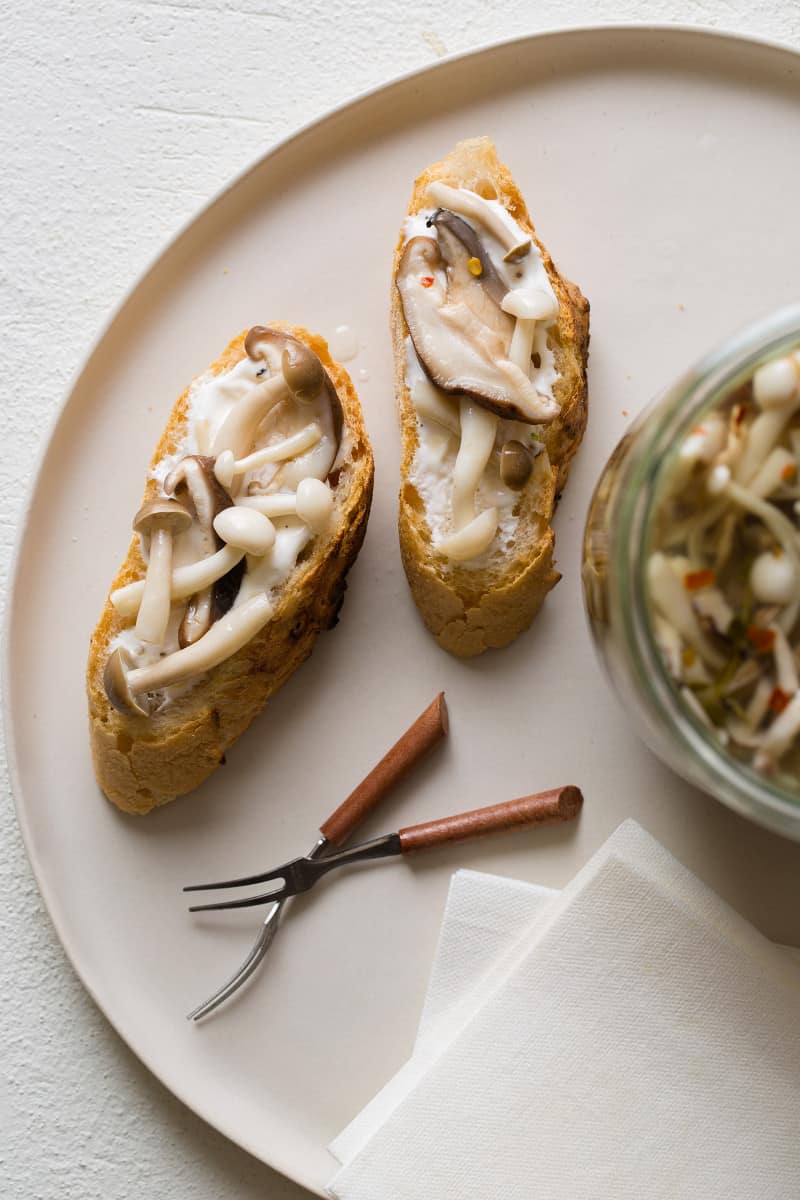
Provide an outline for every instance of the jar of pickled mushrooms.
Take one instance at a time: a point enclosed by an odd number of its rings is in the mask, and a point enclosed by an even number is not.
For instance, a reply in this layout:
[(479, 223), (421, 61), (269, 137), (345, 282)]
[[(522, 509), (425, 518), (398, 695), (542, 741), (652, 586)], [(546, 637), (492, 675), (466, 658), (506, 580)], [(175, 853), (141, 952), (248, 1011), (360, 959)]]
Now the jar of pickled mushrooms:
[(761, 824), (800, 840), (800, 305), (750, 327), (704, 359), (639, 417), (614, 451), (596, 487), (584, 533), (583, 592), (590, 626), (603, 662), (636, 727), (654, 751), (685, 778)]

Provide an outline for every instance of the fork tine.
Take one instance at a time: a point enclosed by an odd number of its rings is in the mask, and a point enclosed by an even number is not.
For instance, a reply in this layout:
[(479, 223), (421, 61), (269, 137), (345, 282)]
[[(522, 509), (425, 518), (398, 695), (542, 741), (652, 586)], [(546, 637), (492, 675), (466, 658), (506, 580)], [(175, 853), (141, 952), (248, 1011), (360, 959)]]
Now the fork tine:
[(236, 972), (214, 993), (187, 1015), (187, 1019), (196, 1022), (209, 1015), (240, 989), (260, 965), (269, 950), (278, 928), (278, 920), (282, 904), (278, 902), (267, 916), (250, 951)]
[(237, 899), (189, 906), (188, 912), (212, 911), (252, 907), (285, 899), (294, 892), (289, 889), (285, 882), (282, 886), (269, 892)]
[(190, 885), (186, 885), (182, 888), (182, 892), (190, 892), (208, 890), (227, 889), (242, 886), (246, 886), (270, 881), (277, 878), (284, 878), (285, 872), (291, 864), (287, 863), (270, 871), (260, 873), (255, 875), (228, 880)]

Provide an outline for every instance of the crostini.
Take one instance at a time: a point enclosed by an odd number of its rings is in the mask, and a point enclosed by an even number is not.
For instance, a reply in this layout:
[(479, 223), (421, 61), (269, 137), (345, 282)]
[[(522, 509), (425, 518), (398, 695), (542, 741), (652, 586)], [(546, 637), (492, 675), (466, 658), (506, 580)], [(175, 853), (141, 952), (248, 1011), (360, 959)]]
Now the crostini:
[(589, 305), (577, 287), (562, 277), (536, 235), (522, 195), (489, 138), (466, 140), (417, 179), (394, 257), (391, 316), (397, 397), (402, 441), (399, 535), (404, 568), (419, 612), (439, 644), (455, 655), (466, 658), (509, 643), (530, 624), (559, 575), (553, 561), (554, 537), (550, 521), (586, 424)]
[(124, 811), (141, 814), (197, 787), (217, 766), (264, 705), (311, 652), (317, 633), (335, 624), (345, 589), (345, 577), (362, 544), (372, 496), (373, 460), (357, 395), (345, 370), (331, 358), (324, 340), (301, 328), (278, 324), (255, 327), (233, 340), (217, 361), (191, 384), (175, 404), (151, 463), (143, 503), (133, 522), (134, 536), (91, 640), (87, 674), (91, 745), (97, 782), (108, 798)]

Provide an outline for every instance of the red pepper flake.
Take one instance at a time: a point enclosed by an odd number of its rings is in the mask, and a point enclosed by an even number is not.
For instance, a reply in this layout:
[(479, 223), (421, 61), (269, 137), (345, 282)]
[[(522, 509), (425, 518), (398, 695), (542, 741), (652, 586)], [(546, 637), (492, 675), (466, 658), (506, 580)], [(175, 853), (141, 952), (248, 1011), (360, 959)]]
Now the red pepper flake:
[(789, 694), (779, 687), (775, 687), (771, 693), (769, 698), (768, 705), (770, 711), (776, 714), (780, 714), (788, 705), (790, 698)]
[(793, 463), (787, 463), (781, 472), (781, 479), (786, 482), (791, 482), (797, 477), (797, 466)]
[(773, 648), (776, 636), (775, 631), (771, 628), (765, 628), (751, 624), (747, 629), (746, 634), (747, 638), (757, 653), (761, 654), (770, 652)]
[(420, 280), (421, 285), (426, 288), (430, 288), (434, 282), (434, 277), (430, 276), (423, 276)]
[(734, 426), (737, 430), (741, 425), (746, 417), (747, 407), (745, 404), (737, 404), (733, 411), (732, 416)]
[(687, 573), (684, 578), (684, 585), (687, 591), (697, 591), (714, 585), (716, 578), (715, 572), (711, 568)]

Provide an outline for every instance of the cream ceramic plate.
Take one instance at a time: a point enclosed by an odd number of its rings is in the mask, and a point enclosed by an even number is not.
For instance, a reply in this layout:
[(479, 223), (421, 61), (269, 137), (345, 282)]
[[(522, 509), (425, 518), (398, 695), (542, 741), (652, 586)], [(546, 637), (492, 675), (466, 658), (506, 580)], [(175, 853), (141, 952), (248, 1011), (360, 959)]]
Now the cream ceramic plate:
[[(6, 702), (19, 813), (36, 876), (63, 943), (88, 990), (135, 1052), (188, 1105), (250, 1151), (318, 1192), (333, 1169), (324, 1146), (409, 1054), (450, 874), (462, 865), (562, 886), (625, 816), (633, 815), (770, 936), (789, 943), (800, 939), (800, 847), (758, 830), (677, 780), (634, 740), (594, 661), (582, 613), (579, 583), (580, 534), (592, 485), (631, 414), (709, 346), (744, 322), (797, 296), (799, 58), (787, 51), (704, 33), (608, 29), (532, 38), (439, 65), (338, 111), (271, 153), (196, 219), (138, 284), (95, 348), (65, 404), (32, 495), (14, 581), (7, 649)], [(230, 755), (228, 764), (198, 793), (144, 819), (124, 818), (100, 797), (93, 781), (86, 736), (82, 674), (88, 637), (125, 544), (152, 448), (174, 398), (240, 328), (279, 317), (331, 334), (342, 323), (356, 330), (362, 351), (351, 364), (376, 456), (376, 495), (367, 541), (351, 578), (341, 621)], [(391, 253), (415, 174), (462, 137), (491, 132), (527, 196), (538, 229), (566, 275), (578, 282), (592, 303), (589, 430), (557, 517), (558, 561), (564, 577), (532, 631), (505, 652), (462, 663), (439, 651), (417, 619), (400, 566), (395, 529), (398, 453), (386, 321)], [(262, 975), (224, 1015), (195, 1028), (183, 1016), (240, 962), (258, 926), (254, 913), (191, 918), (178, 889), (182, 883), (256, 870), (307, 849), (323, 819), (441, 687), (453, 714), (451, 742), (370, 822), (365, 835), (570, 781), (583, 785), (588, 801), (579, 827), (509, 835), (342, 875), (295, 905)]]

